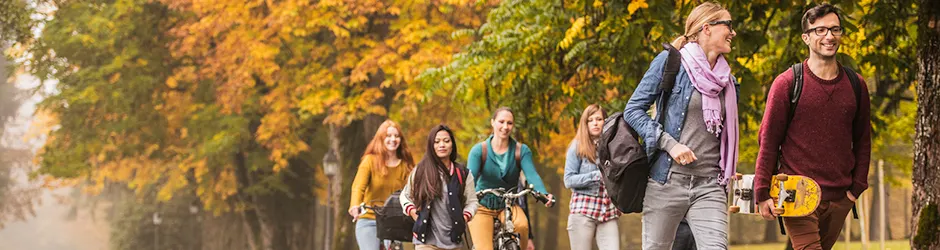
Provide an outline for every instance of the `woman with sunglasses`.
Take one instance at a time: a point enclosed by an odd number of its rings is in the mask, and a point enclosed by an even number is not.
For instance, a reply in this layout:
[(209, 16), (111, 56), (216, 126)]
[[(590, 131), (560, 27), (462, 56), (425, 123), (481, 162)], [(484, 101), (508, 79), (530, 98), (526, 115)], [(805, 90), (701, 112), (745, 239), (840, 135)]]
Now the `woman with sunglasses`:
[(643, 221), (643, 249), (671, 249), (680, 223), (685, 218), (691, 228), (698, 249), (727, 249), (728, 226), (725, 187), (735, 172), (738, 155), (738, 128), (737, 91), (729, 65), (723, 55), (731, 51), (731, 42), (736, 34), (731, 25), (731, 14), (718, 4), (706, 2), (693, 9), (687, 18), (684, 34), (673, 41), (672, 45), (678, 49), (681, 55), (681, 65), (670, 93), (666, 107), (657, 106), (657, 115), (665, 115), (664, 125), (650, 117), (646, 112), (662, 93), (659, 88), (668, 52), (662, 52), (654, 59), (625, 108), (624, 118), (645, 141), (653, 163), (644, 200)]

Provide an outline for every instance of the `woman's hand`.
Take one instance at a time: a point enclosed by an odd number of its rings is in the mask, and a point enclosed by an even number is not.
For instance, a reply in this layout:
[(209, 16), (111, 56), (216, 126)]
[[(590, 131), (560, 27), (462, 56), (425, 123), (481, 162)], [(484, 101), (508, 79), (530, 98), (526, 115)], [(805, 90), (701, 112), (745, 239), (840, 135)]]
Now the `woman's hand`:
[(548, 194), (546, 197), (548, 201), (548, 202), (545, 203), (545, 206), (550, 208), (551, 207), (553, 206), (555, 201), (553, 196), (552, 194)]
[(687, 165), (698, 159), (694, 154), (694, 152), (685, 145), (681, 144), (677, 144), (671, 148), (668, 152), (673, 159), (681, 165)]
[(348, 210), (349, 215), (353, 217), (353, 221), (356, 221), (358, 218), (360, 214), (360, 210), (359, 207), (353, 207)]

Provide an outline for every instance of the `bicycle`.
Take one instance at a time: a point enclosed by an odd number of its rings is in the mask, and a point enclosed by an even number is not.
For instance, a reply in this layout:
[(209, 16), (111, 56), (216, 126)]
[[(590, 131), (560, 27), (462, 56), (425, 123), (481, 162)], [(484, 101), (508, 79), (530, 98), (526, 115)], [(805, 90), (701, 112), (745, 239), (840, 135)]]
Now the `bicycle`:
[[(378, 250), (403, 250), (403, 242), (395, 240), (385, 239), (380, 239), (380, 245)], [(359, 204), (359, 216), (362, 216), (367, 213), (367, 209), (372, 210), (376, 213), (377, 217), (381, 213), (382, 207), (379, 207), (368, 205), (364, 202)], [(355, 219), (352, 221), (354, 222), (357, 220)]]
[(505, 223), (500, 222), (499, 218), (494, 217), (494, 232), (493, 243), (494, 249), (503, 250), (520, 250), (520, 235), (514, 231), (514, 226), (512, 222), (513, 214), (510, 209), (517, 199), (523, 197), (529, 193), (539, 202), (547, 204), (551, 207), (555, 205), (555, 198), (549, 200), (548, 195), (534, 190), (534, 185), (530, 185), (521, 191), (511, 192), (517, 188), (513, 188), (508, 191), (502, 188), (491, 189), (487, 189), (476, 192), (477, 198), (482, 199), (485, 194), (492, 194), (503, 199), (505, 203), (504, 218)]

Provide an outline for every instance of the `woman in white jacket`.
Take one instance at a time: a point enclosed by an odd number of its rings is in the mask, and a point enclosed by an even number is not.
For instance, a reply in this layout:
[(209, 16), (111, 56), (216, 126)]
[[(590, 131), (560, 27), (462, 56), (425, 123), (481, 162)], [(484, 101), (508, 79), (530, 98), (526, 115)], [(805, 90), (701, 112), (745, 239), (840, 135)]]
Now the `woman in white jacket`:
[(405, 213), (415, 219), (413, 242), (416, 246), (416, 250), (429, 249), (459, 249), (464, 235), (466, 224), (472, 217), (478, 206), (473, 178), (462, 164), (455, 162), (457, 158), (457, 152), (453, 133), (446, 125), (436, 125), (430, 132), (424, 157), (411, 174), (400, 196), (400, 201)]

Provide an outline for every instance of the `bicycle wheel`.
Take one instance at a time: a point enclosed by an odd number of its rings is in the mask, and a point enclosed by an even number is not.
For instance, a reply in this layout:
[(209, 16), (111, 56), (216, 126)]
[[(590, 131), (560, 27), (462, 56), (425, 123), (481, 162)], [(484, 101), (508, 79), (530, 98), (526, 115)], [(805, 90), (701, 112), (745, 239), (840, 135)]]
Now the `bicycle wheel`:
[(500, 243), (498, 247), (498, 250), (520, 250), (520, 244), (517, 239), (513, 238), (507, 238), (500, 239)]
[(392, 241), (391, 245), (390, 246), (390, 250), (404, 250), (402, 242), (396, 241)]

